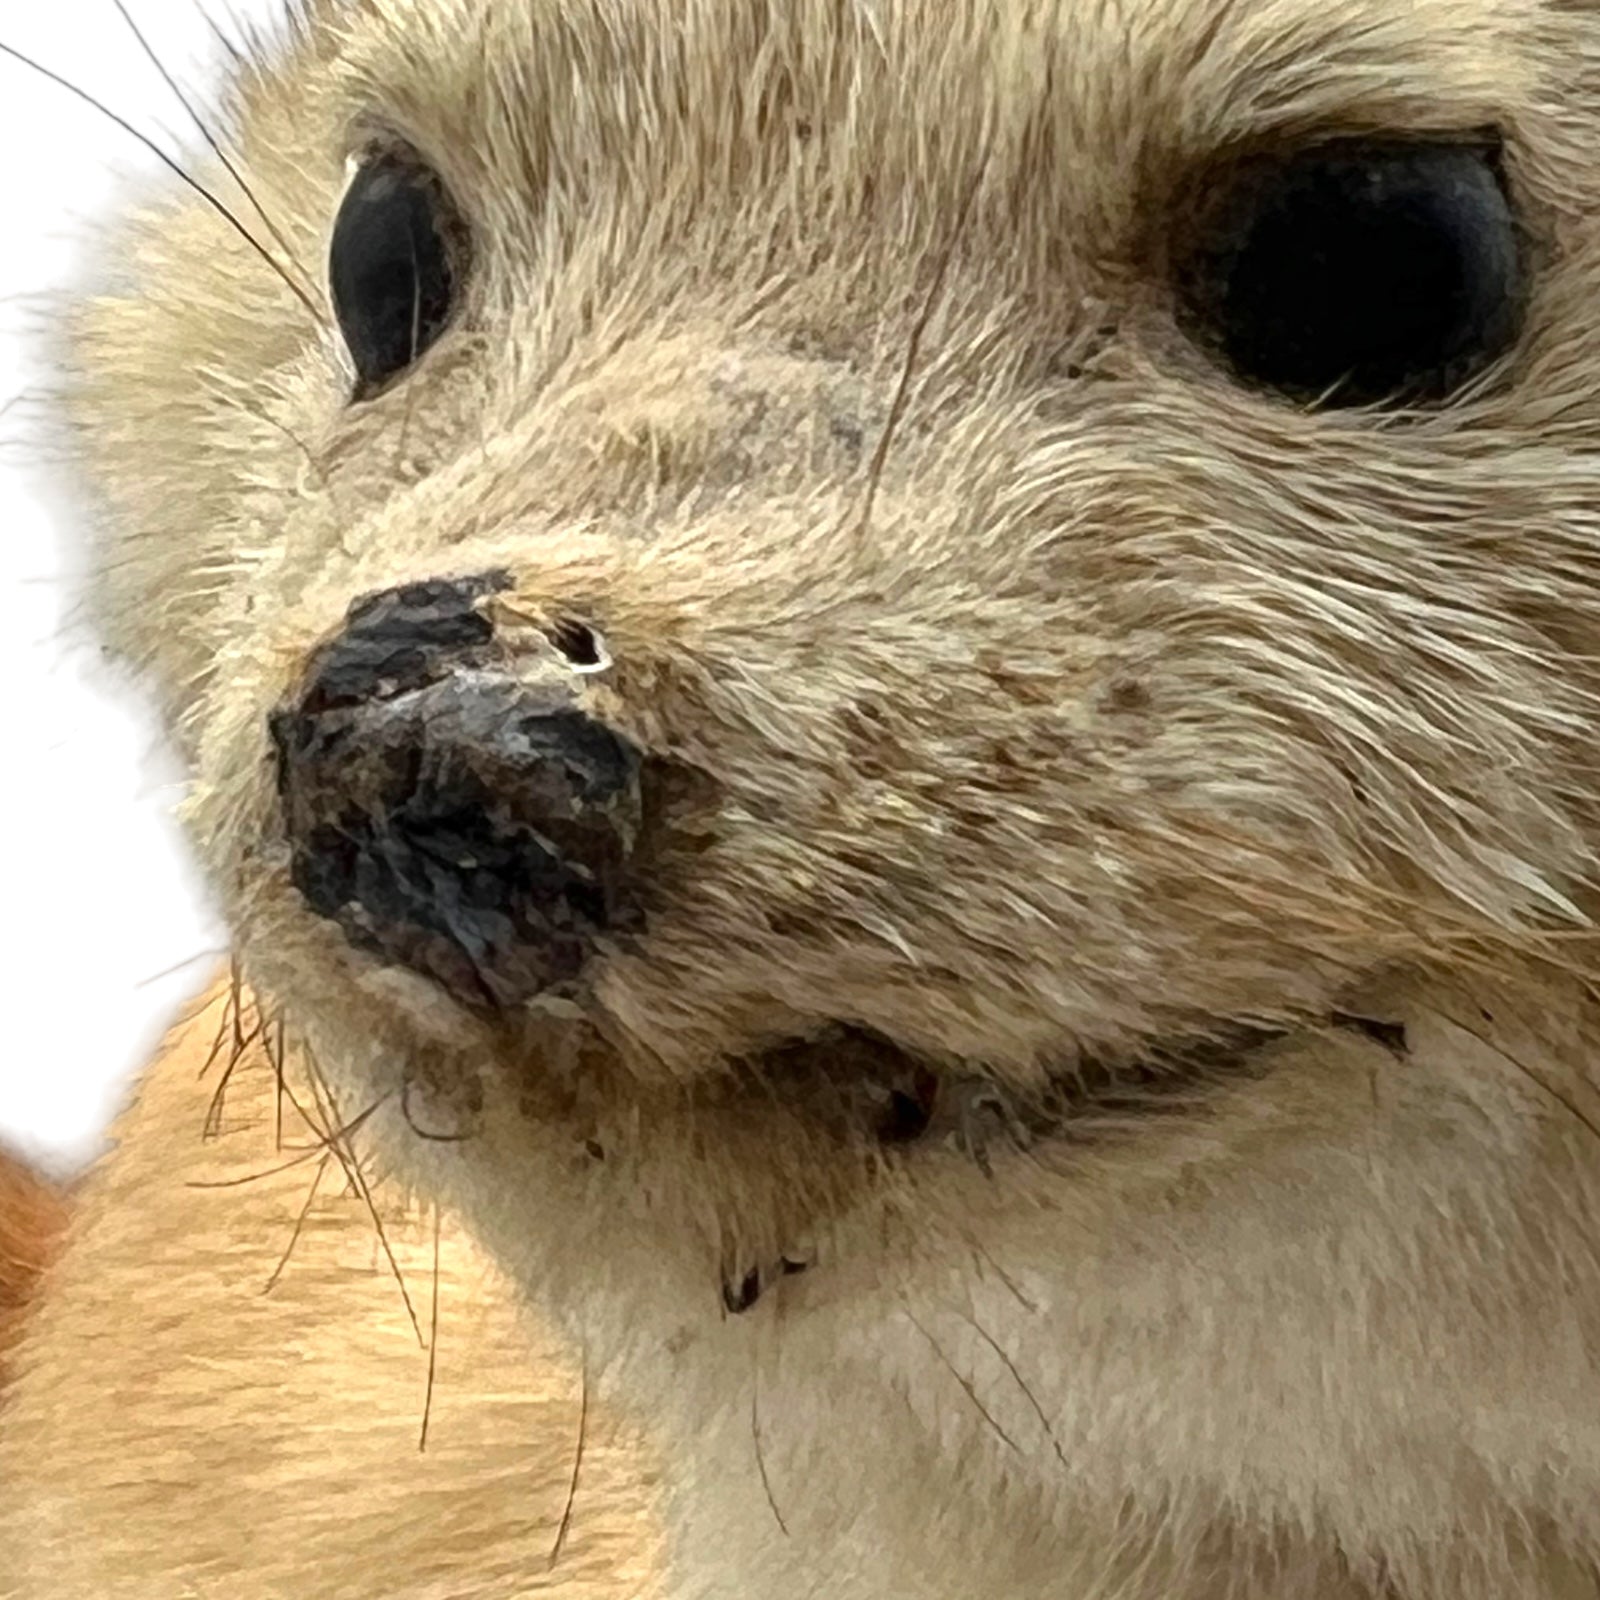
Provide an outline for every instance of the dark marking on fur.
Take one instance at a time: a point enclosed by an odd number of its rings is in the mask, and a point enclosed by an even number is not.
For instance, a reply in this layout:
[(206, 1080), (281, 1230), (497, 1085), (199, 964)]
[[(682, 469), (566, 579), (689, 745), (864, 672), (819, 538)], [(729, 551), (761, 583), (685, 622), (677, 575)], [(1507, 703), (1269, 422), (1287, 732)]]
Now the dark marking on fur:
[(427, 1142), (458, 1143), (472, 1138), (478, 1131), (485, 1103), (481, 1080), (473, 1072), (454, 1062), (437, 1059), (427, 1052), (407, 1061), (403, 1073), (401, 1095), (402, 1113), (413, 1134)]
[(1079, 1057), (1052, 1067), (1042, 1084), (1030, 1090), (1001, 1083), (978, 1060), (959, 1062), (929, 1060), (866, 1027), (840, 1024), (769, 1048), (748, 1065), (761, 1082), (816, 1130), (826, 1130), (843, 1145), (863, 1143), (908, 1160), (938, 1149), (955, 1153), (994, 1177), (998, 1157), (1007, 1152), (1026, 1152), (1047, 1141), (1084, 1143), (1117, 1136), (1151, 1117), (1198, 1113), (1216, 1086), (1261, 1076), (1272, 1069), (1266, 1047), (1284, 1036), (1281, 1031), (1241, 1025), (1204, 1038), (1153, 1045), (1144, 1057), (1113, 1063)]
[(736, 1282), (730, 1278), (724, 1280), (722, 1287), (723, 1302), (729, 1314), (738, 1315), (746, 1313), (756, 1305), (760, 1298), (763, 1290), (762, 1276), (758, 1268), (751, 1268)]
[(730, 1276), (724, 1277), (721, 1290), (723, 1303), (729, 1314), (741, 1315), (751, 1310), (759, 1301), (771, 1283), (780, 1279), (800, 1275), (810, 1270), (811, 1263), (783, 1255), (769, 1268), (753, 1267), (736, 1279)]
[(1404, 1024), (1385, 1021), (1347, 1013), (1335, 1013), (1331, 1019), (1336, 1027), (1361, 1033), (1398, 1057), (1405, 1057), (1410, 1053), (1407, 1030)]
[(972, 1159), (988, 1177), (994, 1176), (990, 1151), (1004, 1143), (1016, 1150), (1025, 1150), (1056, 1120), (1030, 1117), (1020, 1098), (993, 1081), (980, 1078), (964, 1078), (943, 1086), (925, 1136), (928, 1140), (948, 1143)]

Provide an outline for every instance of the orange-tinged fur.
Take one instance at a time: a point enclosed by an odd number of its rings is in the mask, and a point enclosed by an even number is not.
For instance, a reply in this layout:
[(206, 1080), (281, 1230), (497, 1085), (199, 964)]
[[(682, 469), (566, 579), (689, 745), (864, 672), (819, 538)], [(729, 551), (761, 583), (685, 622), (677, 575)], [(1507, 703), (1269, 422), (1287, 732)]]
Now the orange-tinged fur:
[(65, 1219), (65, 1198), (58, 1190), (8, 1153), (0, 1150), (0, 1381), (4, 1381), (6, 1358), (19, 1333), (25, 1309), (35, 1293), (39, 1279), (53, 1257)]
[[(4, 1413), (13, 1495), (17, 1461), (27, 1462), (26, 1515), (12, 1520), (0, 1570), (20, 1594), (103, 1597), (217, 1594), (432, 1597), (537, 1593), (548, 1587), (589, 1600), (649, 1595), (657, 1539), (650, 1508), (651, 1467), (637, 1440), (591, 1403), (577, 1460), (584, 1401), (581, 1366), (521, 1316), (499, 1273), (456, 1224), (440, 1222), (436, 1308), (434, 1214), (365, 1188), (347, 1150), (328, 1151), (318, 1105), (324, 1090), (291, 1055), (280, 1094), (273, 1036), (263, 1040), (251, 1002), (220, 981), (173, 1030), (114, 1129), (116, 1152), (80, 1185), (68, 1244), (32, 1325), (19, 1397)], [(239, 1409), (250, 1418), (242, 1434), (228, 1420)]]
[[(184, 816), (300, 1089), (289, 1130), (346, 1125), (416, 1306), (431, 1279), (431, 1214), (443, 1217), (436, 1456), (414, 1450), (423, 1362), (363, 1203), (324, 1200), (278, 1281), (309, 1166), (222, 1190), (185, 1185), (277, 1167), (270, 1074), (237, 1086), (254, 1126), (202, 1142), (208, 1088), (165, 1057), (81, 1203), (0, 1419), (0, 1593), (22, 1597), (515, 1596), (562, 1584), (691, 1600), (1594, 1600), (1600, 1593), (1600, 782), (1600, 9), (1555, 0), (307, 0), (288, 39), (242, 69), (233, 115), (281, 274), (191, 195), (152, 195), (111, 235), (101, 285), (67, 317), (60, 410), (94, 511), (95, 610), (105, 636), (156, 692), (192, 771)], [(581, 706), (682, 779), (649, 855), (646, 931), (602, 947), (578, 1002), (487, 1019), (347, 945), (293, 887), (267, 722), (362, 593), (498, 568), (512, 585), (486, 605), (507, 673), (549, 674), (552, 638), (575, 619), (603, 634), (608, 664), (574, 689)], [(1532, 269), (1518, 342), (1472, 389), (1425, 413), (1316, 410), (1244, 386), (1184, 331), (1173, 278), (1195, 202), (1240, 157), (1348, 135), (1456, 138), (1495, 128)], [(357, 407), (321, 274), (351, 155), (400, 137), (436, 167), (474, 241), (466, 300), (452, 329), (391, 392)], [(977, 1078), (1011, 1100), (1201, 1041), (1226, 1065), (1182, 1102), (1071, 1115), (1031, 1149), (884, 1148), (834, 1113), (870, 1071), (829, 1025), (888, 1038), (951, 1092)], [(575, 1450), (574, 1366), (591, 1401), (570, 1540), (549, 1563)], [(792, 1256), (809, 1264), (730, 1316), (723, 1286)]]

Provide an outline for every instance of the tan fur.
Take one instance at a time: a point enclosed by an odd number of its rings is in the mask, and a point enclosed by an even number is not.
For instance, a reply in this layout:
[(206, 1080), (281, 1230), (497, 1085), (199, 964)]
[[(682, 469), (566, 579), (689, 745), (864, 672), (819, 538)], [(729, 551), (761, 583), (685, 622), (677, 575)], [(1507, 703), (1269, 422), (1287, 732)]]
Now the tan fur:
[[(98, 512), (96, 597), (104, 633), (157, 690), (195, 775), (185, 817), (234, 925), (242, 967), (327, 1084), (321, 1126), (366, 1113), (354, 1138), (416, 1269), (432, 1205), (450, 1217), (439, 1350), (458, 1431), (418, 1459), (415, 1342), (351, 1223), (261, 1299), (306, 1171), (265, 1198), (175, 1186), (210, 1160), (169, 1058), (126, 1121), (28, 1343), (0, 1437), (0, 1591), (17, 1596), (519, 1595), (556, 1583), (643, 1585), (656, 1525), (627, 1499), (660, 1465), (667, 1525), (662, 1584), (673, 1599), (1594, 1600), (1600, 1587), (1600, 999), (1595, 993), (1600, 701), (1600, 11), (1571, 0), (351, 0), (310, 0), (288, 45), (245, 69), (235, 94), (241, 149), (313, 308), (348, 155), (397, 134), (436, 163), (476, 239), (468, 316), (391, 394), (352, 410), (338, 334), (192, 196), (156, 195), (107, 242), (104, 288), (72, 318), (63, 405)], [(515, 574), (493, 615), (510, 657), (534, 670), (568, 617), (602, 630), (614, 665), (585, 682), (585, 708), (694, 780), (655, 859), (647, 935), (605, 951), (587, 1006), (494, 1029), (349, 948), (291, 889), (265, 722), (358, 593), (498, 566)], [(1519, 346), (1475, 391), (1426, 416), (1312, 413), (1242, 388), (1178, 328), (1171, 270), (1197, 191), (1239, 154), (1350, 132), (1500, 130), (1536, 269)], [(876, 1030), (947, 1076), (978, 1073), (1014, 1092), (1244, 1025), (1283, 1033), (1179, 1115), (1128, 1115), (982, 1166), (947, 1147), (887, 1156), (820, 1123), (760, 1052), (838, 1021)], [(535, 1308), (587, 1374), (596, 1428), (641, 1429), (649, 1448), (577, 1495), (595, 1544), (546, 1572), (572, 1404), (507, 1330)], [(719, 1303), (725, 1274), (799, 1250), (814, 1264), (735, 1319)], [(273, 1164), (272, 1150), (224, 1144), (228, 1172)], [(418, 1137), (412, 1090), (457, 1138)], [(620, 1526), (635, 1543), (601, 1579)]]

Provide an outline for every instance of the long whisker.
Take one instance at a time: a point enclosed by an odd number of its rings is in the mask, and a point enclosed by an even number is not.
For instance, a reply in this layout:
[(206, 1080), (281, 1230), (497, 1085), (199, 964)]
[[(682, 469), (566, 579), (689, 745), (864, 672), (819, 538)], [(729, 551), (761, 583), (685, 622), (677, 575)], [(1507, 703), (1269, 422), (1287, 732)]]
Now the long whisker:
[(419, 1438), (419, 1453), (426, 1452), (436, 1374), (438, 1341), (441, 1219), (438, 1205), (436, 1200), (433, 1207), (434, 1217), (432, 1295), (428, 1347), (429, 1354), (424, 1411)]
[(134, 987), (140, 989), (148, 987), (175, 975), (202, 960), (214, 960), (228, 953), (226, 948), (213, 948), (197, 952), (189, 957), (145, 978), (138, 980)]
[[(206, 1141), (219, 1137), (221, 1133), (225, 1099), (241, 1057), (235, 1053), (225, 1068), (212, 1095), (202, 1127), (201, 1140)], [(255, 1032), (246, 1040), (246, 1046), (254, 1042)]]
[(382, 1106), (384, 1100), (378, 1100), (358, 1115), (338, 1133), (329, 1136), (315, 1147), (279, 1165), (242, 1177), (223, 1180), (189, 1180), (184, 1187), (196, 1189), (224, 1189), (247, 1186), (301, 1166), (334, 1148), (336, 1139), (356, 1131)]
[(1600, 1141), (1600, 1121), (1586, 1111), (1564, 1090), (1483, 1032), (1450, 1013), (1440, 1010), (1437, 1014), (1510, 1065), (1517, 1073), (1533, 1085), (1549, 1100), (1561, 1108), (1590, 1135)]
[(325, 1152), (320, 1160), (310, 1188), (295, 1223), (289, 1242), (262, 1291), (264, 1295), (272, 1292), (288, 1265), (300, 1237), (324, 1175), (332, 1158), (331, 1152)]
[(230, 959), (228, 984), (224, 993), (225, 1001), (217, 1032), (210, 1050), (197, 1075), (198, 1079), (203, 1080), (222, 1053), (231, 1036), (233, 1048), (230, 1064), (236, 1061), (248, 1044), (244, 1034), (242, 1019), (244, 1000), (243, 974), (237, 955), (233, 954)]
[(139, 26), (123, 0), (111, 0), (145, 55), (194, 124), (204, 141), (246, 198), (275, 242), (303, 279), (306, 275), (291, 244), (264, 208), (250, 184), (216, 138), (187, 93), (166, 66)]
[[(307, 1110), (293, 1090), (284, 1071), (285, 1058), (280, 1055), (274, 1058), (277, 1106), (275, 1112), (275, 1149), (283, 1149), (282, 1103), (285, 1098), (316, 1142), (317, 1148), (326, 1148), (340, 1163), (345, 1174), (349, 1192), (354, 1193), (357, 1187), (349, 1158), (339, 1143), (337, 1134), (330, 1136), (328, 1132), (329, 1122), (325, 1119), (320, 1121)], [(392, 1098), (392, 1092), (383, 1099)]]
[(779, 1528), (785, 1537), (790, 1537), (790, 1530), (777, 1502), (767, 1467), (760, 1429), (759, 1410), (759, 1360), (753, 1356), (750, 1424), (755, 1456), (759, 1475), (768, 1505)]
[(1025, 1295), (1020, 1288), (985, 1248), (975, 1238), (967, 1241), (976, 1254), (980, 1256), (994, 1272), (1004, 1286), (1025, 1310), (1032, 1314), (1038, 1314), (1039, 1306)]
[[(233, 1009), (233, 1037), (231, 1054), (211, 1101), (202, 1131), (202, 1140), (220, 1136), (224, 1103), (233, 1075), (248, 1051), (259, 1042), (265, 1045), (273, 1020), (257, 1001), (254, 1007), (255, 1020), (248, 1032), (244, 1031), (240, 1006), (236, 1004)], [(214, 1051), (201, 1074), (202, 1078), (215, 1058)]]
[(283, 1111), (286, 1083), (285, 1075), (287, 1051), (286, 1020), (281, 1010), (277, 1020), (275, 1041), (270, 1051), (275, 1081), (274, 1108), (275, 1148), (280, 1152), (283, 1148)]
[(567, 1540), (574, 1512), (585, 1451), (589, 1413), (588, 1352), (586, 1345), (582, 1355), (580, 1371), (580, 1410), (578, 1432), (572, 1471), (562, 1516), (548, 1560), (548, 1569), (553, 1570), (559, 1560)]
[(981, 1323), (958, 1307), (952, 1307), (980, 1336), (1006, 1368), (1034, 1411), (1063, 1468), (1069, 1465), (1068, 1461), (1050, 1420), (1032, 1389), (1025, 1380), (1013, 1359)]
[(940, 252), (932, 281), (908, 340), (907, 349), (890, 409), (870, 462), (867, 483), (858, 520), (858, 533), (864, 534), (868, 528), (880, 481), (909, 400), (910, 386), (918, 361), (924, 336), (940, 300), (955, 253), (963, 238), (990, 160), (990, 142), (986, 140), (949, 236)]
[[(379, 1243), (395, 1279), (420, 1348), (427, 1348), (427, 1343), (406, 1283), (403, 1271), (393, 1249), (369, 1184), (354, 1150), (352, 1129), (347, 1129), (342, 1136), (335, 1136), (343, 1145), (347, 1156), (346, 1169), (352, 1183), (365, 1205), (375, 1229)], [(332, 1122), (334, 1108), (333, 1095), (317, 1064), (307, 1052), (308, 1078), (319, 1112)], [(393, 1090), (382, 1099), (393, 1098)]]
[(229, 1035), (233, 1029), (234, 1008), (239, 1004), (239, 992), (231, 983), (223, 995), (225, 1002), (220, 1018), (217, 1031), (210, 1050), (197, 1075), (197, 1079), (203, 1080), (212, 1066), (220, 1056)]
[(189, 173), (151, 138), (94, 96), (30, 56), (0, 41), (0, 54), (12, 58), (93, 108), (136, 140), (224, 219), (249, 246), (272, 270), (319, 325), (324, 321), (323, 315), (277, 259), (245, 226), (229, 207)]
[(972, 1381), (962, 1374), (933, 1336), (906, 1306), (902, 1306), (902, 1312), (928, 1343), (939, 1360), (960, 1385), (968, 1399), (999, 1439), (1015, 1453), (1022, 1454), (1019, 1447), (984, 1404), (980, 1398)]
[[(244, 65), (246, 58), (238, 43), (226, 33), (200, 0), (193, 0), (194, 8), (213, 37), (237, 67)], [(230, 17), (237, 26), (237, 18)]]

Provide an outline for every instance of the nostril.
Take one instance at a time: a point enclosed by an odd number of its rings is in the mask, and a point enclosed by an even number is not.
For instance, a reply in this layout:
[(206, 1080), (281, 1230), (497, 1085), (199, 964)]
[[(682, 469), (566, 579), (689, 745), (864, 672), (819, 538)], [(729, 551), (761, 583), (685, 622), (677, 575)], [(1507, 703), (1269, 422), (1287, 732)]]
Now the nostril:
[(603, 671), (612, 663), (603, 637), (594, 629), (586, 624), (574, 621), (558, 623), (551, 631), (551, 641), (575, 670), (590, 672)]

